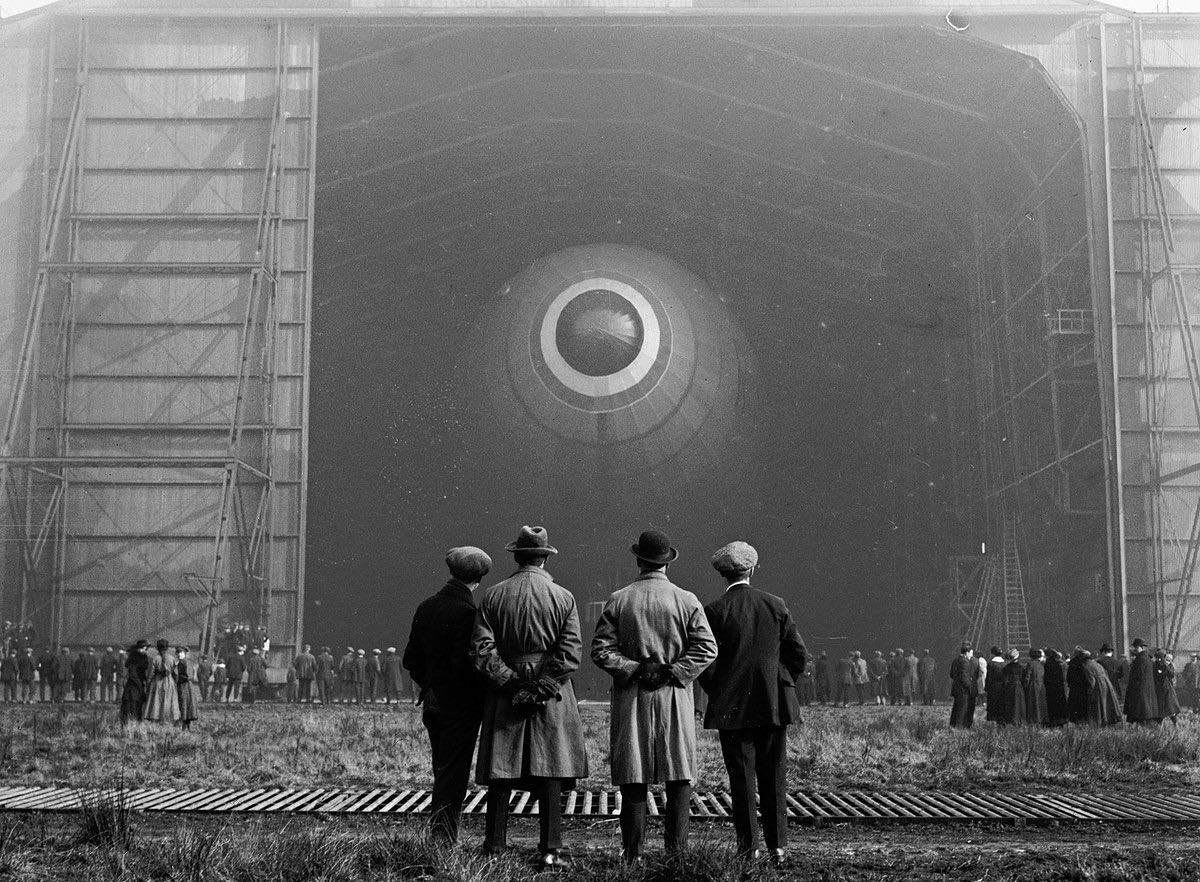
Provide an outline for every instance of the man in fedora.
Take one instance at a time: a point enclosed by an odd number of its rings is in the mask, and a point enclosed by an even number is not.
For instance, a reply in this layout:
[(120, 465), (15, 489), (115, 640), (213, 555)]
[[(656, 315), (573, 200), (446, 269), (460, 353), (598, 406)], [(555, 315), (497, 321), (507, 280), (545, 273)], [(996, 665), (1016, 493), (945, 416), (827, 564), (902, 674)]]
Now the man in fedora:
[(497, 854), (505, 849), (511, 789), (526, 789), (538, 798), (540, 818), (539, 864), (546, 868), (561, 864), (561, 790), (588, 774), (583, 730), (571, 677), (580, 666), (582, 649), (578, 611), (572, 593), (555, 583), (545, 569), (546, 558), (557, 553), (542, 526), (522, 527), (517, 539), (507, 545), (519, 569), (509, 578), (486, 590), (479, 602), (471, 642), (471, 654), (477, 668), (488, 680), (476, 773), (477, 782), (488, 787), (484, 852)]
[[(469, 783), (471, 763), (480, 726), (484, 696), (483, 682), (470, 660), (469, 645), (477, 609), (472, 594), (491, 567), (491, 558), (482, 550), (471, 545), (449, 549), (445, 559), (451, 577), (437, 593), (420, 603), (414, 615), (409, 639), (402, 660), (420, 691), (418, 701), (423, 707), (422, 720), (430, 738), (434, 779), (430, 808), (430, 835), (452, 844), (457, 838), (461, 811)], [(389, 669), (396, 650), (388, 647)], [(395, 678), (399, 680), (399, 665), (395, 665)], [(390, 703), (394, 688), (387, 689)]]
[(1153, 659), (1147, 649), (1147, 643), (1141, 638), (1137, 638), (1132, 642), (1130, 663), (1124, 702), (1125, 718), (1130, 722), (1142, 725), (1159, 724), (1162, 720), (1154, 680)]
[(759, 560), (756, 550), (746, 542), (734, 541), (716, 551), (711, 564), (728, 584), (722, 596), (704, 609), (718, 645), (718, 659), (699, 676), (709, 698), (704, 727), (718, 730), (723, 758), (729, 775), (732, 810), (738, 853), (757, 857), (756, 788), (760, 796), (763, 834), (772, 862), (783, 864), (787, 839), (786, 796), (786, 726), (801, 719), (794, 683), (806, 662), (806, 650), (783, 599), (752, 587), (750, 581)]
[(666, 809), (662, 824), (668, 856), (686, 848), (692, 779), (695, 775), (696, 732), (691, 683), (717, 657), (717, 645), (697, 596), (671, 583), (665, 571), (678, 554), (663, 531), (647, 530), (631, 548), (641, 571), (636, 581), (612, 594), (596, 624), (591, 653), (594, 663), (612, 676), (610, 731), (612, 781), (622, 790), (621, 827), (624, 858), (631, 862), (639, 859), (644, 838), (649, 784), (666, 784)]

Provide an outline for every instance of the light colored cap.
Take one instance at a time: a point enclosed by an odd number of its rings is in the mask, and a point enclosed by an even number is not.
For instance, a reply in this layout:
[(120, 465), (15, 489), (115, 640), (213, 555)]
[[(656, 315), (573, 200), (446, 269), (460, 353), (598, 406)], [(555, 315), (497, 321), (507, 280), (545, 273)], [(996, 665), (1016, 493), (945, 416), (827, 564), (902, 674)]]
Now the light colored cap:
[(712, 566), (720, 573), (725, 576), (742, 574), (747, 572), (758, 564), (758, 553), (750, 544), (740, 540), (729, 543), (716, 551), (712, 558)]

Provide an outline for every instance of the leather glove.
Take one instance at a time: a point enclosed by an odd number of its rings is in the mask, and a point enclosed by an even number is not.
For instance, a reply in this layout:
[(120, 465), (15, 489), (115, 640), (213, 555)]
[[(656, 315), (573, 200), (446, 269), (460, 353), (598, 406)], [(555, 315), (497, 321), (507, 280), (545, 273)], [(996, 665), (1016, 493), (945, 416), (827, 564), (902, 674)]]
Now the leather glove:
[(511, 694), (516, 694), (524, 691), (529, 692), (535, 689), (536, 683), (528, 678), (518, 675), (506, 682), (503, 688)]
[(536, 682), (534, 690), (540, 701), (545, 702), (558, 698), (561, 687), (560, 683), (554, 678), (543, 674)]
[(673, 677), (670, 666), (664, 663), (650, 662), (644, 662), (639, 666), (638, 679), (641, 685), (648, 690), (652, 691), (662, 688), (672, 681)]

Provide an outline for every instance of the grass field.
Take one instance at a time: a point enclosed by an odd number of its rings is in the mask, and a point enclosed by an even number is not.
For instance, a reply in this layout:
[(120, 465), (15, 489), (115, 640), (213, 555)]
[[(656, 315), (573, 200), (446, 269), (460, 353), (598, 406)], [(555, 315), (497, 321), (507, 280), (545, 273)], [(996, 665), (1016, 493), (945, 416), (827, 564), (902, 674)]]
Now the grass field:
[(463, 835), (468, 844), (451, 849), (434, 849), (420, 834), (418, 822), (410, 820), (368, 822), (300, 820), (168, 821), (142, 817), (121, 821), (102, 814), (61, 820), (0, 818), (0, 879), (133, 882), (168, 879), (172, 882), (388, 882), (423, 879), (445, 882), (519, 882), (555, 879), (589, 882), (774, 882), (778, 880), (950, 880), (1134, 882), (1200, 879), (1200, 852), (1190, 831), (1124, 831), (1118, 841), (1104, 828), (1010, 831), (982, 828), (858, 828), (846, 826), (793, 831), (790, 865), (780, 871), (765, 865), (738, 860), (731, 852), (729, 832), (717, 826), (694, 825), (690, 851), (677, 863), (651, 852), (645, 865), (631, 870), (620, 862), (615, 824), (566, 825), (569, 867), (555, 873), (535, 873), (530, 860), (536, 833), (529, 821), (514, 825), (517, 850), (500, 858), (483, 857), (478, 850), (479, 831), (469, 827)]
[[(327, 708), (277, 704), (206, 705), (192, 731), (142, 724), (122, 733), (114, 707), (68, 706), (5, 706), (0, 712), (0, 782), (7, 784), (48, 784), (156, 786), (281, 786), (408, 787), (429, 785), (428, 747), (418, 710), (412, 707)], [(1200, 716), (1184, 715), (1178, 725), (1151, 729), (1123, 726), (1100, 730), (1072, 727), (1059, 730), (997, 727), (981, 722), (971, 731), (949, 730), (946, 708), (813, 708), (806, 711), (804, 724), (790, 729), (789, 783), (792, 788), (835, 789), (1004, 788), (1138, 790), (1193, 787), (1200, 783)], [(583, 705), (592, 777), (580, 783), (589, 787), (608, 786), (608, 713), (605, 705)], [(726, 781), (714, 732), (700, 732), (697, 787), (720, 790)]]

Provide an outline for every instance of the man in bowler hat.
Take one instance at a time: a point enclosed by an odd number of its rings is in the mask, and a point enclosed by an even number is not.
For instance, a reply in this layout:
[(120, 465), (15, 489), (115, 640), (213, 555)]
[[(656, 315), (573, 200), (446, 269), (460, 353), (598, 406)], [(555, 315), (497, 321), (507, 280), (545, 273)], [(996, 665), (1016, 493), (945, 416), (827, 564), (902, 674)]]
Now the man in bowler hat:
[(1162, 721), (1154, 681), (1153, 660), (1147, 649), (1147, 643), (1139, 637), (1133, 641), (1131, 649), (1131, 659), (1124, 701), (1124, 710), (1128, 722), (1144, 725), (1156, 725)]
[(704, 727), (718, 730), (722, 753), (729, 777), (737, 850), (745, 856), (757, 856), (758, 833), (755, 813), (756, 783), (761, 807), (763, 835), (773, 863), (783, 864), (787, 842), (786, 793), (786, 726), (801, 719), (794, 684), (806, 662), (806, 650), (783, 599), (752, 587), (750, 581), (759, 560), (756, 550), (746, 542), (734, 541), (716, 551), (711, 564), (727, 583), (723, 596), (704, 609), (718, 645), (718, 659), (699, 676), (709, 698)]
[(692, 780), (695, 776), (696, 731), (691, 682), (716, 659), (717, 645), (697, 596), (671, 583), (665, 571), (678, 554), (663, 531), (647, 530), (631, 548), (641, 571), (636, 581), (612, 594), (597, 621), (591, 653), (594, 662), (613, 677), (610, 723), (610, 751), (612, 779), (622, 792), (621, 825), (624, 858), (631, 863), (639, 859), (644, 838), (649, 784), (666, 783), (666, 803), (662, 826), (668, 856), (686, 848)]
[(484, 694), (483, 683), (470, 660), (469, 645), (477, 609), (472, 594), (491, 567), (491, 558), (478, 547), (466, 546), (449, 549), (445, 559), (451, 578), (439, 591), (419, 605), (413, 618), (409, 641), (403, 655), (403, 663), (420, 689), (418, 701), (423, 707), (422, 719), (430, 738), (434, 779), (430, 808), (430, 835), (452, 844), (457, 838), (461, 812), (469, 782), (471, 765), (482, 715)]
[(538, 799), (540, 819), (539, 862), (544, 869), (561, 865), (561, 791), (588, 774), (583, 729), (571, 677), (580, 666), (582, 651), (579, 617), (574, 597), (545, 571), (546, 559), (556, 553), (543, 526), (525, 526), (505, 550), (512, 552), (518, 569), (512, 576), (486, 590), (479, 602), (471, 642), (471, 656), (488, 681), (476, 774), (477, 782), (488, 787), (484, 852), (497, 854), (505, 849), (510, 796), (513, 788), (530, 791)]

